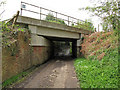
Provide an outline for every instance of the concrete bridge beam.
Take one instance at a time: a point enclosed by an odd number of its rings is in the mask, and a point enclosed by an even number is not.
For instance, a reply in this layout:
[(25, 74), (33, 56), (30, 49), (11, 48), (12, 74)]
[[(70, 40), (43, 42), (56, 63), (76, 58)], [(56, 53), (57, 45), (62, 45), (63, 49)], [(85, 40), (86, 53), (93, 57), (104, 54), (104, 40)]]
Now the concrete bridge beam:
[(50, 44), (51, 42), (47, 39), (42, 36), (38, 36), (37, 31), (37, 26), (35, 26), (29, 25), (29, 29), (31, 32), (31, 46), (52, 46)]

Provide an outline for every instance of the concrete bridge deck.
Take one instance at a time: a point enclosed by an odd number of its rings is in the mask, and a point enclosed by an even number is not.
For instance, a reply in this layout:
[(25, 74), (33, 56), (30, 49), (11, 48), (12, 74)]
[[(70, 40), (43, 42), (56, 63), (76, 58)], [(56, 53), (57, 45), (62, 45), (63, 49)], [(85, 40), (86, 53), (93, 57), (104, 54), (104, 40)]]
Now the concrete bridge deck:
[[(74, 27), (61, 24), (50, 22), (43, 20), (36, 19), (28, 17), (22, 16), (18, 16), (17, 23), (30, 25), (29, 26), (29, 28), (34, 29), (34, 32), (32, 29), (32, 32), (37, 34), (40, 35), (46, 36), (57, 37), (61, 37), (66, 38), (64, 37), (68, 38), (79, 39), (79, 34), (88, 34), (92, 33), (92, 31), (84, 30), (85, 29), (76, 28)], [(34, 27), (35, 26), (37, 27)]]

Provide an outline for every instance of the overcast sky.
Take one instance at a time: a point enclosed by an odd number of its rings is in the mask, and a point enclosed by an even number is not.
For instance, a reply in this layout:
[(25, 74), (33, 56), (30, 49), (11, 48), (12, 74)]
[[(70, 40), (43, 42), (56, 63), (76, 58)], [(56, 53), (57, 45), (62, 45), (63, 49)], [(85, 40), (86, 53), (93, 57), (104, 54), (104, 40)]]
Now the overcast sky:
[[(3, 6), (5, 7), (0, 8), (0, 13), (4, 10), (6, 11), (3, 14), (1, 18), (2, 18), (2, 20), (10, 18), (15, 14), (16, 14), (17, 10), (20, 10), (21, 5), (21, 1), (22, 1), (36, 5), (42, 7), (52, 10), (68, 15), (82, 20), (89, 19), (91, 19), (95, 27), (98, 28), (98, 23), (99, 25), (101, 21), (100, 20), (98, 17), (93, 17), (89, 15), (91, 14), (87, 14), (89, 13), (85, 11), (81, 11), (78, 9), (84, 7), (89, 6), (93, 6), (93, 2), (95, 2), (95, 0), (6, 0), (6, 5)], [(100, 30), (102, 30), (101, 28), (100, 26)], [(1, 1), (3, 0), (0, 0)]]

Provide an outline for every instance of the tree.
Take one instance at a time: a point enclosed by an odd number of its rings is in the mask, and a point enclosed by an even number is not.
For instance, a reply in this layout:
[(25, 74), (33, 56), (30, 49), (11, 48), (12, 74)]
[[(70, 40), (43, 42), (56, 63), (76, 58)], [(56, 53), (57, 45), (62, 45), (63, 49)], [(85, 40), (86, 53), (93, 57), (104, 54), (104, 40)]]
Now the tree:
[(101, 1), (99, 4), (99, 6), (96, 5), (93, 7), (80, 8), (80, 10), (89, 10), (87, 11), (92, 12), (92, 15), (97, 16), (101, 18), (103, 22), (102, 24), (104, 31), (107, 31), (114, 30), (118, 29), (118, 0), (115, 0), (109, 1), (108, 0), (103, 2)]

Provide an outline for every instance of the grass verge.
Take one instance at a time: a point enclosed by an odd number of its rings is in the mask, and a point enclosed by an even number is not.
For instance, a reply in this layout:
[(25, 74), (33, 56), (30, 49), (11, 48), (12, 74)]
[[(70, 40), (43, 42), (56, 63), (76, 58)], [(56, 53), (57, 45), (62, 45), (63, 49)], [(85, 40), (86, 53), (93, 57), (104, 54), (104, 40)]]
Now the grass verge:
[(118, 73), (118, 64), (113, 64), (113, 61), (110, 65), (106, 65), (104, 61), (102, 60), (103, 61), (93, 60), (88, 60), (84, 58), (79, 58), (81, 59), (76, 59), (74, 63), (75, 68), (77, 75), (78, 78), (80, 82), (80, 87), (83, 88), (118, 88), (118, 80), (119, 82)]

